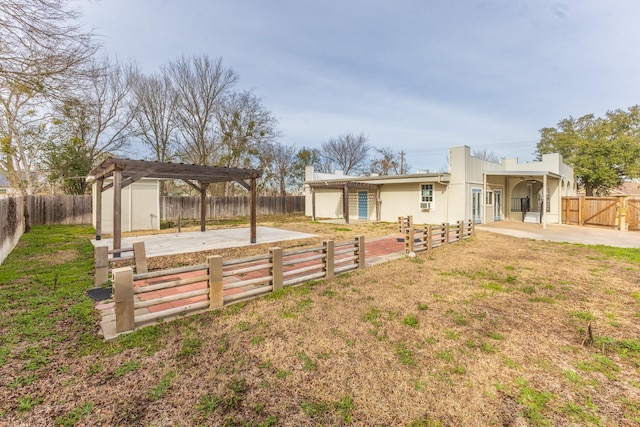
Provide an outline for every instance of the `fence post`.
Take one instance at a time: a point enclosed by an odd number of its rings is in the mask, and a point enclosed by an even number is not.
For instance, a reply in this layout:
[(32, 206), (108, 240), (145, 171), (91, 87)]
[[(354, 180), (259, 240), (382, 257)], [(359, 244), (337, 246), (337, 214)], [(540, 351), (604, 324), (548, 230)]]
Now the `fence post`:
[(134, 261), (136, 268), (136, 274), (147, 273), (148, 271), (146, 253), (145, 245), (144, 242), (137, 242), (133, 244)]
[(433, 232), (432, 225), (427, 225), (425, 232), (426, 246), (426, 250), (431, 252), (432, 246)]
[(473, 220), (469, 220), (470, 226), (470, 237), (474, 236), (475, 232), (475, 222)]
[(274, 292), (283, 288), (283, 259), (282, 248), (278, 247), (274, 247), (269, 249), (270, 261), (272, 265), (270, 271), (272, 278), (272, 284), (273, 288), (272, 291)]
[(324, 260), (324, 264), (323, 268), (325, 273), (325, 278), (330, 279), (334, 277), (334, 240), (323, 241), (323, 252), (325, 256)]
[(209, 281), (209, 307), (212, 309), (221, 307), (224, 305), (223, 290), (223, 258), (219, 255), (215, 255), (207, 257)]
[(95, 274), (94, 287), (99, 287), (103, 285), (108, 279), (108, 246), (96, 246), (94, 250)]
[(413, 228), (409, 228), (405, 230), (405, 254), (410, 254), (408, 253), (414, 252), (415, 230)]
[(113, 270), (113, 290), (115, 306), (116, 330), (117, 333), (135, 330), (135, 322), (133, 293), (133, 271), (131, 267), (121, 267)]
[(362, 269), (365, 268), (365, 237), (363, 236), (357, 236), (356, 239), (356, 246), (357, 244), (356, 254), (358, 257), (358, 269)]
[(404, 231), (404, 220), (402, 216), (399, 216), (398, 219), (398, 233), (403, 233)]
[(444, 239), (444, 243), (447, 244), (449, 243), (449, 234), (450, 228), (448, 223), (443, 223), (443, 228), (444, 234), (443, 232)]
[(464, 239), (464, 221), (462, 220), (460, 220), (456, 223), (458, 224), (457, 237), (457, 241), (460, 241)]
[(586, 199), (584, 196), (581, 196), (579, 200), (578, 215), (578, 225), (583, 227), (584, 223), (584, 211)]

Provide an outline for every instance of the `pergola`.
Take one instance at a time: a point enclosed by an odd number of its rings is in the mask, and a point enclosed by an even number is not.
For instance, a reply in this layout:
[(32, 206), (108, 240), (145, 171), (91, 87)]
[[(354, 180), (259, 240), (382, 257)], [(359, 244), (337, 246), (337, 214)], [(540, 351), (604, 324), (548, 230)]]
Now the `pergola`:
[(316, 189), (335, 189), (342, 190), (343, 213), (343, 217), (348, 225), (349, 223), (349, 189), (376, 189), (376, 220), (380, 222), (380, 204), (381, 206), (380, 189), (381, 185), (374, 184), (357, 181), (321, 181), (306, 183), (310, 187), (312, 199), (312, 220), (315, 221), (316, 217), (316, 202), (315, 193)]
[[(177, 163), (166, 163), (153, 161), (137, 160), (110, 157), (106, 159), (93, 169), (90, 174), (97, 180), (96, 214), (96, 239), (100, 241), (102, 224), (102, 192), (113, 187), (114, 206), (113, 219), (113, 249), (121, 249), (121, 190), (141, 178), (177, 179), (182, 180), (200, 193), (201, 232), (205, 232), (205, 224), (206, 206), (205, 201), (207, 188), (211, 183), (235, 181), (250, 191), (250, 243), (256, 243), (256, 179), (262, 177), (262, 170), (198, 165)], [(105, 179), (110, 177), (114, 178), (112, 182), (105, 185)]]

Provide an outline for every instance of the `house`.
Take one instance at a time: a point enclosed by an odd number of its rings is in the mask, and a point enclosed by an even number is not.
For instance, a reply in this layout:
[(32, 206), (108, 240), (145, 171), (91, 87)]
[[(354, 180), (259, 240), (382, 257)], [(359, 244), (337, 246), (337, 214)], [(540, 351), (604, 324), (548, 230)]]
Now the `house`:
[(17, 195), (17, 193), (11, 186), (6, 176), (0, 173), (0, 198), (5, 197), (13, 196)]
[(387, 176), (352, 176), (316, 173), (311, 166), (307, 168), (305, 186), (306, 216), (329, 218), (358, 219), (394, 222), (401, 216), (412, 215), (416, 224), (433, 224), (473, 219), (475, 223), (485, 223), (502, 220), (523, 221), (557, 224), (561, 222), (561, 197), (575, 195), (577, 186), (572, 168), (564, 164), (559, 154), (545, 154), (538, 162), (520, 163), (514, 158), (505, 158), (496, 163), (472, 156), (468, 146), (450, 147), (449, 171), (441, 173), (423, 173)]

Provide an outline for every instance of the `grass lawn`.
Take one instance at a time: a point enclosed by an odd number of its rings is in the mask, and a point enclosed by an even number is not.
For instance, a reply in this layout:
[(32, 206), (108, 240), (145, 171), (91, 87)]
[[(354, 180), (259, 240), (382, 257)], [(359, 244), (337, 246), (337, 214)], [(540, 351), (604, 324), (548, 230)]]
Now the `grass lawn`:
[[(424, 253), (339, 276), (330, 281), (312, 282), (218, 311), (146, 328), (106, 343), (99, 338), (97, 314), (84, 292), (92, 286), (92, 229), (78, 226), (36, 227), (22, 239), (0, 270), (0, 425), (225, 425), (229, 426), (370, 425), (444, 426), (449, 425), (632, 425), (640, 424), (640, 250), (539, 242), (480, 232), (472, 239)], [(340, 226), (295, 220), (290, 229), (346, 239), (353, 233), (367, 235), (366, 226)], [(371, 234), (393, 233), (394, 224), (372, 228)]]

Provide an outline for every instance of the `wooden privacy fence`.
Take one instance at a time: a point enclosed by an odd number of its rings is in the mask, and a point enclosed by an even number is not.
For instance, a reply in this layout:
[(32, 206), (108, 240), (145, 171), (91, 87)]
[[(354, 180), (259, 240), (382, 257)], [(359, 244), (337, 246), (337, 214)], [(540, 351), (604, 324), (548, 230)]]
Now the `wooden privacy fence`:
[[(161, 201), (161, 220), (195, 219), (200, 218), (200, 198), (187, 196), (162, 196)], [(221, 218), (239, 216), (250, 216), (250, 197), (206, 197), (206, 218)], [(257, 215), (304, 213), (305, 209), (304, 196), (257, 196)]]
[(92, 224), (92, 197), (89, 195), (33, 195), (27, 197), (27, 205), (29, 213), (30, 225), (67, 224), (65, 225), (78, 224)]
[(628, 197), (562, 197), (562, 224), (585, 226), (583, 225), (597, 226), (621, 230), (640, 231), (640, 199)]
[(405, 230), (405, 253), (408, 254), (428, 250), (447, 244), (460, 241), (468, 238), (472, 236), (474, 232), (474, 224), (472, 220), (460, 221), (454, 224), (444, 223), (440, 225), (429, 225), (422, 229), (409, 228)]
[(130, 266), (113, 269), (113, 287), (115, 310), (116, 333), (126, 332), (153, 321), (172, 318), (180, 315), (219, 308), (229, 304), (280, 290), (285, 287), (321, 278), (330, 278), (339, 273), (365, 267), (365, 243), (363, 235), (353, 240), (337, 244), (332, 241), (326, 241), (319, 247), (287, 252), (278, 247), (271, 248), (268, 254), (246, 258), (226, 261), (220, 256), (209, 256), (206, 264), (135, 274)]

